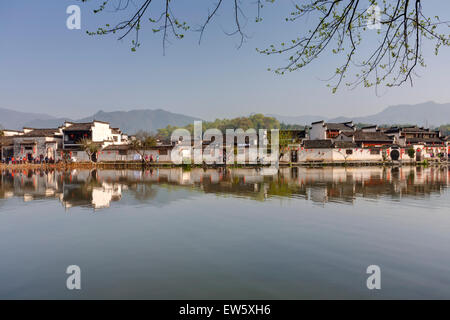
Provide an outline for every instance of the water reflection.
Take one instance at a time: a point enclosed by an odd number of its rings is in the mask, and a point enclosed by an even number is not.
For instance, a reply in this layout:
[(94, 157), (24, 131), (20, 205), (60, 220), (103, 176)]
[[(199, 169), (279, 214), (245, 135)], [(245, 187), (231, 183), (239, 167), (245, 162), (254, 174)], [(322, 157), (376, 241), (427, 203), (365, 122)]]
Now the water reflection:
[[(347, 168), (341, 167), (317, 168), (306, 168), (302, 167), (282, 168), (278, 171), (270, 168), (254, 169), (194, 169), (187, 171), (180, 168), (154, 169), (144, 171), (122, 170), (74, 170), (70, 171), (42, 170), (6, 170), (1, 172), (0, 187), (0, 200), (19, 196), (25, 201), (53, 198), (59, 200), (66, 209), (77, 206), (91, 207), (97, 209), (107, 208), (115, 201), (120, 201), (125, 193), (130, 194), (135, 202), (147, 203), (155, 199), (159, 188), (184, 188), (198, 192), (247, 198), (262, 201), (271, 198), (300, 198), (317, 203), (338, 202), (351, 204), (358, 198), (378, 199), (380, 197), (388, 197), (394, 200), (406, 197), (419, 198), (441, 193), (450, 184), (450, 174), (447, 166), (440, 167), (396, 167), (392, 168), (374, 167)], [(165, 201), (175, 201), (178, 199), (165, 199)]]

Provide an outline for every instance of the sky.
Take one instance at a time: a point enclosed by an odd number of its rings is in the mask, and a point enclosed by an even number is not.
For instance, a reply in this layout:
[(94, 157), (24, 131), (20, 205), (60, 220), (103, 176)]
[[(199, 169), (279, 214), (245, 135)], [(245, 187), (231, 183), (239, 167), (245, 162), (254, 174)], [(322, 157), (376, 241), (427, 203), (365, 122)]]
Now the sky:
[[(332, 75), (339, 61), (331, 55), (325, 55), (305, 69), (280, 76), (266, 70), (286, 64), (286, 57), (260, 55), (255, 49), (287, 41), (306, 26), (299, 23), (288, 23), (283, 20), (293, 9), (293, 1), (277, 1), (262, 8), (263, 22), (254, 24), (254, 11), (246, 11), (248, 20), (243, 27), (249, 39), (238, 49), (239, 38), (224, 34), (233, 31), (231, 7), (227, 4), (208, 27), (199, 46), (197, 32), (187, 32), (184, 39), (171, 41), (163, 55), (160, 33), (153, 34), (150, 25), (144, 23), (141, 32), (141, 46), (135, 53), (130, 50), (131, 37), (119, 42), (116, 35), (93, 37), (87, 35), (86, 30), (92, 31), (103, 24), (121, 21), (129, 15), (130, 11), (114, 12), (110, 10), (96, 15), (91, 10), (101, 1), (91, 0), (88, 4), (75, 0), (17, 0), (0, 2), (0, 107), (28, 112), (37, 112), (76, 119), (91, 115), (100, 110), (107, 111), (142, 109), (160, 109), (207, 119), (241, 116), (257, 113), (286, 115), (361, 116), (377, 113), (389, 105), (421, 103), (427, 101), (450, 103), (450, 49), (444, 47), (437, 58), (430, 46), (426, 45), (423, 52), (428, 68), (418, 70), (419, 78), (415, 79), (413, 88), (408, 84), (398, 88), (384, 89), (377, 94), (373, 89), (361, 88), (350, 90), (344, 86), (334, 95), (324, 80)], [(199, 0), (191, 2), (173, 0), (176, 17), (190, 21), (193, 29), (204, 20), (215, 1)], [(441, 20), (450, 20), (450, 0), (435, 0), (423, 2), (424, 10), (431, 15), (440, 14)], [(81, 7), (81, 30), (69, 30), (66, 26), (66, 8), (73, 3)], [(242, 1), (253, 5), (253, 0)], [(133, 0), (138, 5), (143, 0)], [(160, 12), (156, 6), (153, 12)]]

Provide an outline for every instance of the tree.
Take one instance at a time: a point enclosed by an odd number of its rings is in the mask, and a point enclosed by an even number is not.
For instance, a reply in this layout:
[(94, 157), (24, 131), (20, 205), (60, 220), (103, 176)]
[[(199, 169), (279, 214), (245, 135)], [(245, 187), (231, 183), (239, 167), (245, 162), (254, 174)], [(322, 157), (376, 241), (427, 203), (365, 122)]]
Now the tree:
[[(351, 149), (345, 149), (339, 148), (338, 150), (334, 150), (338, 153), (343, 156), (344, 160), (344, 164), (347, 164), (347, 158), (353, 154), (353, 150)], [(349, 150), (351, 151), (346, 151)]]
[[(437, 55), (441, 46), (449, 46), (450, 36), (441, 30), (450, 24), (446, 21), (441, 21), (438, 16), (426, 16), (421, 5), (432, 7), (432, 1), (412, 0), (308, 0), (299, 5), (293, 4), (293, 9), (285, 20), (294, 23), (312, 23), (312, 28), (300, 28), (294, 24), (293, 30), (301, 30), (294, 39), (286, 39), (278, 45), (271, 45), (265, 49), (256, 49), (262, 54), (268, 55), (279, 54), (286, 56), (288, 61), (286, 65), (274, 69), (274, 73), (281, 74), (302, 69), (328, 52), (341, 56), (342, 63), (338, 66), (328, 84), (334, 93), (343, 82), (351, 88), (361, 85), (368, 87), (383, 85), (390, 87), (399, 86), (408, 81), (412, 84), (417, 66), (425, 67), (425, 61), (422, 52), (424, 40), (432, 41), (434, 50)], [(141, 0), (137, 6), (130, 0), (124, 0), (114, 7), (111, 0), (102, 0), (93, 13), (99, 13), (107, 9), (125, 13), (126, 19), (113, 25), (107, 24), (94, 32), (86, 31), (90, 35), (119, 34), (120, 41), (134, 32), (131, 50), (136, 51), (141, 45), (139, 36), (143, 23), (150, 23), (155, 34), (161, 34), (163, 54), (170, 39), (184, 39), (184, 32), (198, 31), (200, 43), (209, 24), (223, 11), (228, 9), (234, 30), (225, 34), (238, 37), (240, 48), (248, 38), (243, 27), (248, 21), (246, 12), (248, 8), (244, 6), (240, 0), (217, 0), (198, 28), (191, 29), (190, 24), (177, 18), (174, 13), (174, 6), (181, 1), (173, 0)], [(254, 0), (255, 23), (262, 22), (262, 11), (265, 3), (272, 3), (276, 0)], [(353, 66), (356, 70), (350, 74), (349, 70)], [(346, 80), (347, 76), (351, 76), (352, 80)], [(226, 4), (231, 4), (231, 8), (227, 8)]]
[[(224, 135), (227, 129), (233, 129), (235, 130), (239, 128), (245, 130), (252, 128), (258, 132), (259, 129), (277, 129), (281, 127), (279, 121), (272, 117), (268, 117), (261, 114), (254, 114), (247, 117), (241, 117), (230, 119), (217, 119), (211, 122), (207, 121), (202, 121), (202, 129), (204, 133), (207, 129), (218, 128)], [(177, 127), (168, 125), (166, 128), (158, 129), (158, 133), (157, 136), (163, 140), (170, 140), (172, 132), (179, 127)], [(181, 128), (187, 129), (192, 135), (194, 128), (193, 124), (189, 124)]]
[(415, 157), (415, 153), (416, 153), (414, 148), (409, 148), (407, 151), (408, 155), (411, 159)]
[(149, 162), (146, 158), (146, 152), (148, 149), (157, 145), (157, 140), (155, 136), (145, 131), (140, 130), (131, 141), (131, 146), (133, 150), (135, 150), (136, 153), (140, 155), (141, 159), (143, 165)]
[(86, 138), (82, 138), (78, 143), (87, 154), (91, 162), (94, 162), (93, 157), (96, 154), (100, 151), (101, 147), (98, 143), (96, 143), (91, 140)]

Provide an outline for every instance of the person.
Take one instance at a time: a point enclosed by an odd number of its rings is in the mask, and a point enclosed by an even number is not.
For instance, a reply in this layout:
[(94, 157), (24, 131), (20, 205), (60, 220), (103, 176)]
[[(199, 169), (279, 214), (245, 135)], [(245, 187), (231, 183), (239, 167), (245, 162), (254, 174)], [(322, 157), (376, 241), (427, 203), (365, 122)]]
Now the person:
[(158, 164), (159, 160), (159, 155), (160, 154), (156, 155), (156, 161)]

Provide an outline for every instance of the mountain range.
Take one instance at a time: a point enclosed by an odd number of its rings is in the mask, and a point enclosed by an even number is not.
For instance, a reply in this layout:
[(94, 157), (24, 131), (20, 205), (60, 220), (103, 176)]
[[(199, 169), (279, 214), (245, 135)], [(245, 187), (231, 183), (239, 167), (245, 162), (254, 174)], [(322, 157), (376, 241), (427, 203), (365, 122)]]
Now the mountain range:
[[(140, 130), (153, 132), (168, 125), (177, 126), (184, 126), (188, 124), (192, 124), (194, 120), (202, 120), (198, 118), (177, 113), (173, 113), (160, 109), (153, 110), (149, 109), (125, 111), (116, 111), (110, 112), (100, 111), (92, 115), (81, 119), (59, 118), (47, 114), (37, 113), (29, 113), (0, 108), (0, 126), (3, 128), (19, 130), (24, 127), (39, 128), (55, 128), (61, 125), (66, 121), (83, 122), (89, 122), (93, 120), (105, 121), (111, 123), (112, 127), (117, 127), (126, 133), (133, 134)], [(390, 106), (375, 114), (362, 117), (343, 117), (333, 118), (317, 115), (291, 116), (286, 116), (274, 114), (267, 114), (286, 124), (298, 124), (305, 125), (315, 121), (324, 120), (328, 122), (343, 122), (352, 120), (356, 123), (375, 124), (416, 124), (422, 126), (438, 126), (450, 123), (450, 103), (440, 104), (431, 101), (414, 105), (402, 105)]]
[(0, 126), (9, 129), (19, 130), (24, 127), (37, 128), (56, 128), (64, 123), (64, 121), (83, 122), (89, 122), (95, 120), (109, 122), (111, 126), (119, 128), (126, 133), (133, 134), (140, 130), (154, 132), (158, 129), (166, 127), (167, 125), (178, 126), (184, 126), (191, 123), (195, 120), (201, 120), (198, 118), (170, 112), (160, 109), (152, 110), (148, 109), (142, 110), (120, 111), (108, 112), (100, 111), (91, 116), (79, 119), (62, 118), (58, 118), (47, 114), (29, 113), (20, 112), (7, 109), (0, 108)]
[(305, 125), (315, 121), (324, 120), (330, 122), (341, 122), (352, 121), (355, 123), (376, 124), (380, 125), (385, 124), (391, 125), (396, 124), (415, 124), (427, 127), (438, 126), (450, 123), (450, 103), (440, 104), (431, 101), (414, 105), (400, 105), (390, 106), (375, 114), (367, 116), (357, 117), (343, 117), (331, 118), (317, 115), (299, 116), (295, 116), (291, 117), (273, 114), (269, 116), (274, 117), (280, 121), (289, 124), (298, 124)]

